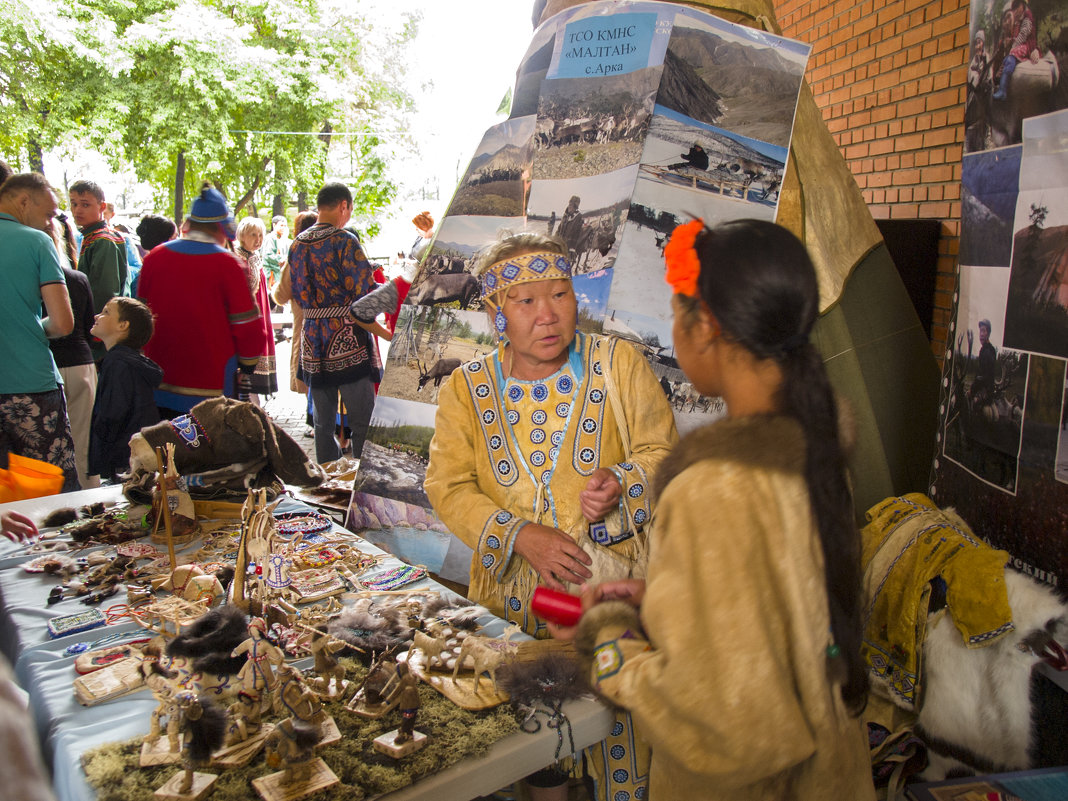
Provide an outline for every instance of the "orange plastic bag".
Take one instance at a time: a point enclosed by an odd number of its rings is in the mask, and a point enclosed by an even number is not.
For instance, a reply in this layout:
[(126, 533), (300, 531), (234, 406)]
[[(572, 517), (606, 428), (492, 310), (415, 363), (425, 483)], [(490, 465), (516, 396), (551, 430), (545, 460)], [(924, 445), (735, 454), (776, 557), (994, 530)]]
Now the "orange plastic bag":
[(63, 470), (57, 466), (32, 458), (8, 453), (8, 468), (0, 468), (0, 503), (4, 503), (57, 494), (61, 491), (64, 481)]

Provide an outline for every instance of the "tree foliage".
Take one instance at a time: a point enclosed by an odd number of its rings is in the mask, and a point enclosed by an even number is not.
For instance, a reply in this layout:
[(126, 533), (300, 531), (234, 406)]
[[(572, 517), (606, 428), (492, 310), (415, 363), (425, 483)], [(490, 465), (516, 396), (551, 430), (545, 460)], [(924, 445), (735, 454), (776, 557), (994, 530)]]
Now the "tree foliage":
[(158, 208), (166, 208), (210, 179), (239, 208), (316, 191), (327, 176), (351, 183), (357, 200), (353, 218), (366, 230), (374, 231), (374, 214), (391, 200), (397, 189), (387, 178), (379, 131), (383, 125), (400, 130), (413, 102), (397, 87), (405, 65), (400, 51), (414, 36), (418, 19), (411, 19), (399, 33), (384, 35), (340, 0), (85, 0), (60, 4), (50, 0), (0, 0), (0, 34), (15, 45), (0, 55), (0, 105), (5, 117), (0, 146), (6, 153), (40, 153), (72, 135), (104, 152), (117, 168), (127, 163), (156, 190)]

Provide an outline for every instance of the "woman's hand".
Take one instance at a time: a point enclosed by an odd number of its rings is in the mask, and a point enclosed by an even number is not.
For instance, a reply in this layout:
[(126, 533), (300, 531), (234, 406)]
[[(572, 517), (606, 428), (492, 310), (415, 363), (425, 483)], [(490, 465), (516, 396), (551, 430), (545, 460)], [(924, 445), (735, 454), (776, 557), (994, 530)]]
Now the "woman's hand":
[[(597, 604), (607, 601), (621, 601), (640, 609), (640, 605), (645, 593), (646, 583), (644, 579), (624, 579), (583, 587), (581, 594), (582, 608), (584, 613)], [(553, 638), (565, 641), (570, 641), (574, 639), (577, 633), (577, 626), (564, 626), (546, 621), (547, 626)]]
[(0, 514), (0, 532), (10, 540), (19, 541), (36, 538), (38, 534), (38, 529), (31, 519), (20, 513), (11, 511)]
[(579, 495), (580, 508), (586, 520), (592, 522), (602, 520), (611, 512), (616, 510), (622, 493), (622, 487), (618, 478), (608, 468), (599, 468), (594, 471), (585, 488)]
[(568, 536), (558, 529), (529, 522), (521, 528), (516, 537), (514, 551), (527, 560), (535, 570), (544, 585), (556, 590), (565, 591), (564, 582), (582, 584), (593, 575), (587, 567), (593, 560)]

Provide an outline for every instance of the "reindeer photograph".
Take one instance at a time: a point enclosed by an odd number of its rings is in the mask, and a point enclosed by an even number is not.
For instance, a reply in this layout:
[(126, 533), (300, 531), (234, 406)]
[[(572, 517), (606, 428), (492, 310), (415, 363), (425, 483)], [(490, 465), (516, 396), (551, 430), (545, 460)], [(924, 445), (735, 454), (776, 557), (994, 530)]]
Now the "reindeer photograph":
[(512, 119), (488, 129), (456, 190), (448, 209), (448, 215), (480, 215), (498, 217), (515, 217), (524, 213), (530, 181), (534, 124), (534, 116)]
[(561, 78), (542, 83), (534, 135), (534, 179), (560, 179), (586, 177), (608, 173), (638, 162), (660, 80), (661, 68), (652, 67), (618, 75), (595, 78)]
[(528, 205), (526, 230), (541, 231), (559, 236), (568, 245), (569, 257), (575, 274), (595, 273), (612, 267), (616, 259), (622, 228), (636, 176), (636, 168), (632, 166), (603, 175), (566, 181), (535, 180), (532, 185)]
[(807, 45), (755, 30), (743, 35), (735, 34), (722, 21), (700, 22), (683, 13), (676, 17), (664, 61), (664, 72), (656, 105), (672, 109), (694, 120), (784, 148), (789, 144), (795, 107), (810, 49)]
[(462, 312), (441, 307), (403, 306), (401, 311), (386, 361), (383, 381), (380, 386), (380, 395), (435, 405), (442, 382), (464, 363), (493, 349), (495, 343), (487, 316), (481, 312)]
[[(1048, 114), (1064, 108), (1068, 99), (1063, 86), (1065, 71), (1068, 67), (1068, 52), (1065, 48), (1065, 25), (1064, 4), (1058, 0), (1033, 0), (1028, 3), (972, 3), (970, 15), (971, 38), (968, 53), (967, 90), (964, 113), (965, 134), (964, 151), (971, 152), (1003, 147), (1019, 143), (1025, 118)], [(1031, 34), (1023, 33), (1022, 52), (1017, 52), (1015, 66), (1008, 70), (1006, 60), (1014, 48), (1022, 27), (1030, 23)]]
[(1029, 360), (1027, 355), (1003, 346), (1004, 317), (999, 299), (1005, 296), (1007, 275), (1005, 268), (961, 266), (959, 300), (943, 439), (943, 455), (977, 477), (1005, 492), (1014, 493), (1016, 485), (1027, 389)]
[(524, 217), (452, 216), (446, 216), (441, 223), (433, 244), (422, 265), (405, 302), (406, 305), (429, 306), (447, 306), (454, 309), (480, 309), (481, 290), (477, 280), (470, 272), (477, 251), (495, 239), (500, 229), (523, 230)]
[(664, 319), (629, 310), (609, 309), (604, 320), (603, 333), (625, 340), (644, 356), (651, 370), (658, 380), (673, 413), (678, 431), (682, 435), (698, 427), (709, 424), (724, 415), (725, 409), (722, 399), (703, 395), (694, 388), (680, 368), (675, 358), (672, 337), (672, 323), (670, 319)]
[(697, 122), (667, 108), (658, 106), (645, 142), (640, 169), (642, 176), (670, 185), (719, 195), (723, 197), (776, 208), (785, 167), (788, 148), (745, 138), (740, 135)]
[(537, 114), (538, 97), (552, 61), (556, 34), (562, 25), (558, 17), (555, 17), (535, 32), (526, 54), (517, 71), (516, 81), (513, 92), (510, 117), (515, 118), (530, 116)]

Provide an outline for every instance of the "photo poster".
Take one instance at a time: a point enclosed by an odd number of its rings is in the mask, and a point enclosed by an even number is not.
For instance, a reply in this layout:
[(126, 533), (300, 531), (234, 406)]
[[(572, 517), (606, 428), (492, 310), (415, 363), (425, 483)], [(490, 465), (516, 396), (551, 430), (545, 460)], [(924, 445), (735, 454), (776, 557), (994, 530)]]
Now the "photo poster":
[(991, 0), (985, 3), (972, 3), (971, 8), (965, 108), (965, 154), (1019, 144), (1022, 140), (1024, 119), (1068, 108), (1068, 94), (1065, 90), (1064, 71), (1068, 64), (1068, 53), (1062, 43), (1068, 32), (1068, 2), (1064, 0), (1030, 0), (1013, 8), (1012, 0)]
[(565, 9), (538, 27), (518, 69), (509, 119), (490, 128), (478, 145), (423, 260), (391, 343), (347, 519), (349, 527), (408, 562), (424, 565), (443, 578), (467, 583), (470, 553), (433, 514), (423, 489), (440, 382), (465, 362), (496, 350), (496, 341), (471, 269), (479, 252), (505, 232), (535, 231), (558, 235), (568, 247), (579, 304), (579, 330), (615, 335), (631, 342), (660, 380), (683, 433), (723, 415), (722, 400), (699, 395), (677, 366), (671, 339), (670, 289), (664, 280), (663, 248), (674, 227), (696, 216), (712, 224), (742, 218), (774, 220), (787, 159), (795, 111), (810, 48), (802, 43), (731, 23), (699, 10), (667, 3), (608, 0)]
[[(939, 506), (955, 508), (981, 538), (1010, 553), (1009, 565), (1059, 590), (1068, 575), (1068, 109), (1023, 116), (1017, 133), (1004, 139), (991, 133), (998, 103), (1011, 102), (1019, 77), (1007, 82), (1009, 101), (995, 100), (977, 111), (984, 87), (972, 85), (978, 29), (987, 30), (986, 43), (991, 42), (989, 23), (993, 15), (1000, 21), (1001, 7), (972, 7), (973, 58), (969, 73), (966, 144), (962, 163), (962, 201), (958, 284), (942, 378), (940, 425), (929, 493)], [(1047, 48), (1051, 30), (1065, 4), (1034, 3), (1039, 54), (1032, 67), (1054, 57)]]

